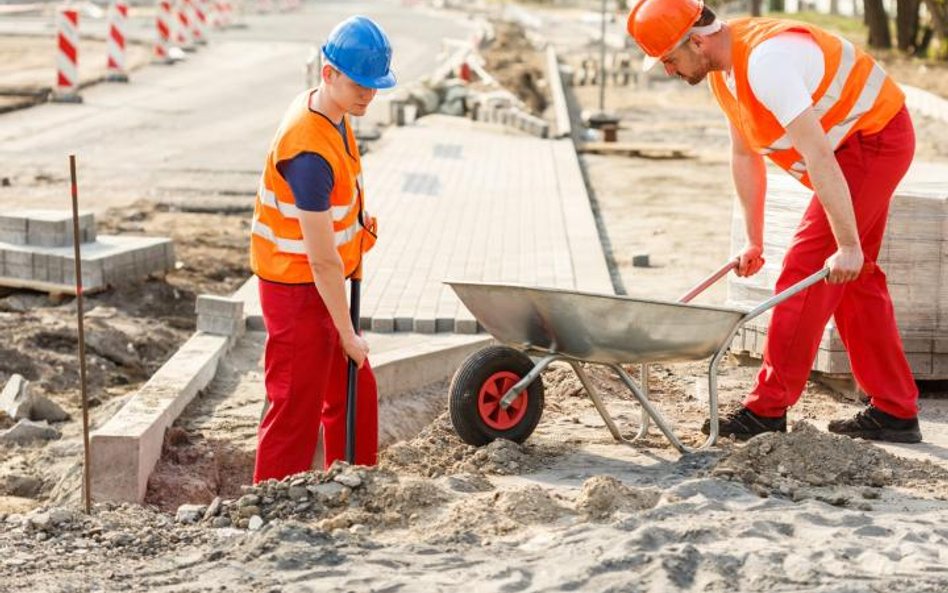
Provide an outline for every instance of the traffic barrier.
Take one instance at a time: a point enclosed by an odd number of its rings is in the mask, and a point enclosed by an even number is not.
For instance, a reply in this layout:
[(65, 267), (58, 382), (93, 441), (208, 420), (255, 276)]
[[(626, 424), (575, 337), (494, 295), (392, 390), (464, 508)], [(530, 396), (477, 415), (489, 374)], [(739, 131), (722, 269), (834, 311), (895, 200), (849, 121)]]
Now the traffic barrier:
[(156, 18), (156, 42), (154, 48), (154, 56), (156, 61), (161, 63), (170, 64), (174, 62), (171, 56), (171, 49), (173, 45), (172, 34), (176, 17), (172, 0), (159, 0)]
[(185, 51), (195, 51), (194, 40), (192, 34), (190, 12), (189, 4), (187, 0), (177, 0), (175, 7), (177, 22), (175, 29), (175, 42), (178, 47)]
[(57, 37), (58, 44), (57, 57), (57, 82), (51, 98), (56, 102), (78, 103), (83, 102), (78, 92), (79, 88), (78, 54), (79, 38), (79, 14), (77, 8), (59, 7), (56, 20), (58, 32)]
[(191, 30), (193, 39), (196, 44), (203, 45), (207, 45), (207, 20), (205, 0), (185, 0), (190, 5), (191, 17)]
[(126, 67), (126, 32), (128, 16), (128, 4), (123, 0), (115, 0), (110, 7), (109, 16), (109, 32), (107, 42), (107, 80), (115, 82), (128, 82), (128, 77)]

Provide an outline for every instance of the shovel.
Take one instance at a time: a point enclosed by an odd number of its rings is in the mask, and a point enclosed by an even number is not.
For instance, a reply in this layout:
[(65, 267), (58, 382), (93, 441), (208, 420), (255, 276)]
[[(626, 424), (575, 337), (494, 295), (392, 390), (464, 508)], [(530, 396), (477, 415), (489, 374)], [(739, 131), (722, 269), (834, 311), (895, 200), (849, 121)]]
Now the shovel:
[[(355, 462), (356, 436), (356, 412), (358, 369), (357, 364), (350, 358), (348, 365), (346, 424), (346, 461), (352, 466)], [(353, 327), (357, 333), (359, 332), (360, 312), (360, 295), (362, 268), (360, 264), (353, 274), (350, 281), (350, 317)]]

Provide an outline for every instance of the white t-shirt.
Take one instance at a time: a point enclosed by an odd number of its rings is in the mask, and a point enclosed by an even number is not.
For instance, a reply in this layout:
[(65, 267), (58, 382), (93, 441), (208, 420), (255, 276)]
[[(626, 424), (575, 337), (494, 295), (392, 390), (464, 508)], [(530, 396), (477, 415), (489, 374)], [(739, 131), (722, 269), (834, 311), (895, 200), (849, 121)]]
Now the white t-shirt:
[[(824, 56), (818, 45), (809, 34), (792, 31), (779, 34), (761, 43), (750, 52), (748, 67), (748, 82), (755, 96), (776, 118), (784, 128), (812, 104), (812, 97), (824, 75)], [(728, 72), (725, 81), (732, 94), (736, 94), (732, 73)]]

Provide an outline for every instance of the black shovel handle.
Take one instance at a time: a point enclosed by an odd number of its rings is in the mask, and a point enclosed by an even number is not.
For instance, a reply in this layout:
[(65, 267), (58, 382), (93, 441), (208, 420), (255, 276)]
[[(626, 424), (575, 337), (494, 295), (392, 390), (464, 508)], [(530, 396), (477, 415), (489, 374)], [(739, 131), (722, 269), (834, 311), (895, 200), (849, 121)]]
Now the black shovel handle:
[[(346, 461), (351, 465), (355, 463), (356, 441), (356, 415), (358, 368), (355, 362), (350, 357), (348, 364), (346, 423)], [(357, 333), (359, 332), (361, 279), (353, 277), (350, 282), (350, 316), (353, 327)]]

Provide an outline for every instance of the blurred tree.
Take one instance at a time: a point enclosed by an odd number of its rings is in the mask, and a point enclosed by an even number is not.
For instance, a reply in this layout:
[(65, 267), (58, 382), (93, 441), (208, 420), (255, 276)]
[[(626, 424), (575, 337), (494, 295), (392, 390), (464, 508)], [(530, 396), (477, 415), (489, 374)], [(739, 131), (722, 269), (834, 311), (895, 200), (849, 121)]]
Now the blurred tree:
[(868, 44), (871, 48), (888, 49), (892, 47), (891, 37), (889, 29), (889, 19), (882, 0), (864, 0), (865, 14), (865, 21), (869, 29)]

